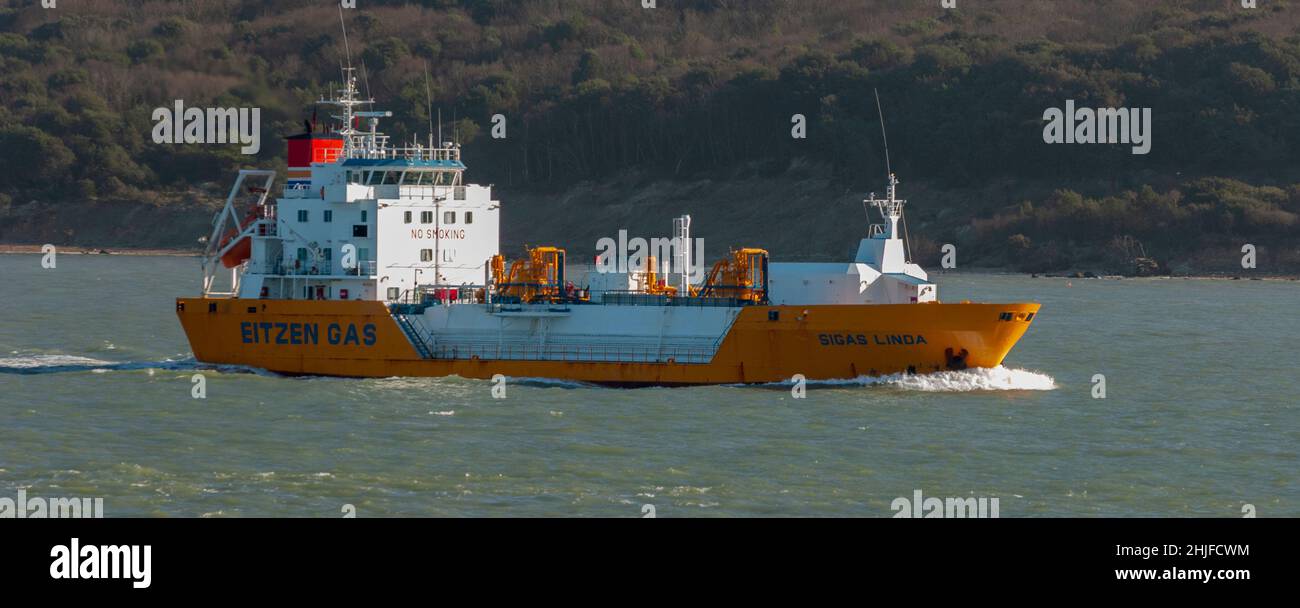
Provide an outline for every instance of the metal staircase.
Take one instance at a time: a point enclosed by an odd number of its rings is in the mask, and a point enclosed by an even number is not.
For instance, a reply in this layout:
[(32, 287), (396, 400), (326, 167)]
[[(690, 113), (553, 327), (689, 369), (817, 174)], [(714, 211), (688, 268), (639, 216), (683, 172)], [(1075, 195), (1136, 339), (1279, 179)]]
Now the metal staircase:
[(390, 309), (392, 315), (420, 356), (424, 359), (433, 359), (432, 350), (428, 344), (420, 334), (414, 323), (412, 323), (402, 305), (393, 305)]

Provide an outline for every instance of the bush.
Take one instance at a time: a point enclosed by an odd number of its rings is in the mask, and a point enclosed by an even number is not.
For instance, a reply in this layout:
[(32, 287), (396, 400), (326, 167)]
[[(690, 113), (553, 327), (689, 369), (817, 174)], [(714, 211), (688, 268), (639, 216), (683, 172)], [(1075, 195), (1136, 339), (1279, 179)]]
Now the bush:
[(190, 28), (192, 23), (185, 19), (178, 17), (172, 16), (162, 19), (153, 31), (159, 37), (172, 41), (180, 39)]
[(409, 55), (409, 49), (404, 41), (395, 37), (390, 37), (369, 45), (362, 54), (362, 58), (369, 70), (378, 72), (394, 65), (403, 58)]
[(162, 54), (164, 50), (161, 44), (154, 40), (150, 39), (142, 39), (131, 43), (126, 49), (127, 56), (136, 64), (140, 63), (148, 59)]
[(32, 127), (24, 126), (12, 126), (0, 131), (0, 163), (7, 169), (0, 173), (0, 183), (7, 187), (36, 187), (50, 188), (62, 183), (69, 168), (75, 160), (75, 156), (60, 140)]
[(882, 69), (891, 69), (904, 66), (910, 61), (911, 55), (909, 51), (889, 41), (872, 39), (857, 41), (847, 57), (862, 66), (873, 70)]
[(580, 58), (577, 68), (573, 71), (572, 84), (576, 85), (580, 83), (588, 80), (602, 77), (602, 63), (600, 55), (595, 51), (590, 49), (585, 51)]

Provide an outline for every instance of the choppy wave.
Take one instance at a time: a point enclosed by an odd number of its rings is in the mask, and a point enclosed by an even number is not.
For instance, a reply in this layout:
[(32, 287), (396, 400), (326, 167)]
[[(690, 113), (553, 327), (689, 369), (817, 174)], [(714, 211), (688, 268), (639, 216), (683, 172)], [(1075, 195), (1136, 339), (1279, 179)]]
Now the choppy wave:
[[(1013, 391), (1018, 390), (1047, 391), (1057, 389), (1056, 381), (1049, 375), (1035, 371), (999, 366), (994, 368), (978, 368), (956, 371), (943, 371), (924, 374), (896, 374), (880, 376), (862, 376), (853, 379), (808, 381), (808, 385), (813, 387), (858, 386), (886, 386), (908, 390), (927, 392)], [(790, 382), (782, 382), (776, 386), (791, 386)]]
[(213, 365), (200, 363), (191, 357), (180, 359), (167, 359), (159, 361), (110, 361), (75, 355), (57, 354), (31, 354), (0, 358), (0, 373), (31, 375), (38, 374), (83, 372), (102, 373), (106, 371), (127, 371), (150, 370), (183, 371), (203, 371), (212, 370), (231, 373), (268, 373), (257, 369), (233, 365)]
[(556, 379), (540, 377), (511, 377), (510, 380), (513, 384), (521, 386), (527, 386), (539, 388), (560, 388), (571, 389), (594, 388), (605, 388), (600, 385), (582, 381), (574, 380)]

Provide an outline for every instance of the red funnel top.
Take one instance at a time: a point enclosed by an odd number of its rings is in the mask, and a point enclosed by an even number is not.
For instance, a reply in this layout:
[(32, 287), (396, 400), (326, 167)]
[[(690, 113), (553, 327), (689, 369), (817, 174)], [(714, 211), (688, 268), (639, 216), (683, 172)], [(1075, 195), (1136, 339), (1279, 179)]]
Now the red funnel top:
[(342, 154), (343, 144), (343, 137), (338, 134), (303, 133), (298, 135), (287, 137), (288, 152), (287, 167), (307, 167), (314, 163), (329, 163), (336, 162)]

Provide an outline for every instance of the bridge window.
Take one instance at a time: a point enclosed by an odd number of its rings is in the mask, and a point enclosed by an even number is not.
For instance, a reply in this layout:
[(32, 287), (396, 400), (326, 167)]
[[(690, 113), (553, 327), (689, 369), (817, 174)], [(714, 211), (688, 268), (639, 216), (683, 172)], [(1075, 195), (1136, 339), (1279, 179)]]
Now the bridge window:
[(445, 211), (443, 214), (443, 220), (442, 220), (444, 224), (454, 224), (456, 220), (456, 215), (454, 211)]

